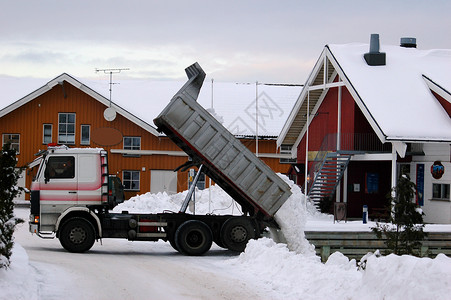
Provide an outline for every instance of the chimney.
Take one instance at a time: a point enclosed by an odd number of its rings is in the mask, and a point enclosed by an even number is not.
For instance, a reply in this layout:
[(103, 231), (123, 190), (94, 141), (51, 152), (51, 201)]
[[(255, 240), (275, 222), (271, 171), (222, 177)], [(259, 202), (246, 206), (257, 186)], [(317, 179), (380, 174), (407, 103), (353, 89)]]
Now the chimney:
[(417, 46), (416, 42), (416, 38), (408, 37), (402, 37), (400, 40), (400, 45), (401, 47), (410, 48), (416, 48)]
[(386, 65), (386, 54), (379, 51), (380, 50), (379, 35), (380, 34), (371, 34), (370, 41), (370, 48), (369, 53), (365, 53), (364, 56), (365, 60), (369, 66), (377, 66)]

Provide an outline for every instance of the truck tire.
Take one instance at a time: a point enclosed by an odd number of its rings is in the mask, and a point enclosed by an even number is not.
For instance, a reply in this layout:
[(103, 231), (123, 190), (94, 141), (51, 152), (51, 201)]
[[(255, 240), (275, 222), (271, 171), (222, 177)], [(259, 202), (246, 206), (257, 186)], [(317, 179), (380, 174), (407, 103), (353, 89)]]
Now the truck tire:
[(59, 239), (61, 244), (64, 248), (70, 252), (76, 253), (80, 253), (88, 251), (93, 245), (95, 240), (95, 230), (91, 223), (87, 220), (83, 218), (78, 217), (74, 217), (66, 221), (61, 228), (59, 234)]
[(212, 242), (212, 233), (210, 229), (204, 222), (196, 220), (188, 220), (179, 226), (175, 234), (175, 241), (177, 250), (184, 254), (193, 256), (197, 255), (201, 255), (207, 252), (211, 248)]
[(177, 246), (175, 240), (175, 238), (171, 239), (168, 240), (173, 249), (177, 251), (177, 252), (181, 252), (180, 251)]
[(222, 242), (227, 249), (238, 252), (243, 252), (247, 244), (250, 239), (255, 239), (257, 236), (256, 230), (252, 223), (248, 218), (238, 217), (232, 217), (226, 221), (223, 225), (221, 229), (221, 238)]

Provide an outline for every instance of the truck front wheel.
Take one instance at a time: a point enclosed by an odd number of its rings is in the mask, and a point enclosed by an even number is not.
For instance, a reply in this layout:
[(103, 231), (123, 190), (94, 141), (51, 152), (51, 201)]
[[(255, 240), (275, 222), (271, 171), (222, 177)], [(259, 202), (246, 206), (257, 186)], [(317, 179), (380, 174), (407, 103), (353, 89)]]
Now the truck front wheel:
[(60, 231), (59, 235), (59, 239), (61, 244), (64, 248), (70, 252), (79, 253), (85, 252), (89, 250), (93, 245), (95, 240), (95, 231), (91, 223), (83, 218), (75, 217), (66, 221), (63, 225)]
[(212, 243), (212, 233), (210, 229), (204, 222), (196, 220), (189, 220), (178, 226), (180, 227), (176, 230), (175, 239), (177, 249), (182, 253), (189, 255), (201, 255), (208, 251), (211, 247)]

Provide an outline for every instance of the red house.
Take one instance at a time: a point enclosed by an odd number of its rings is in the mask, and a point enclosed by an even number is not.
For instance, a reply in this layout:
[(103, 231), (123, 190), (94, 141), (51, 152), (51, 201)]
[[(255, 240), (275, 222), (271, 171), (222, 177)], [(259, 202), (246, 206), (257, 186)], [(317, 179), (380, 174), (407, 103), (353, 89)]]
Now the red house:
[[(416, 48), (416, 38), (402, 38), (400, 46), (379, 45), (379, 35), (372, 35), (371, 44), (328, 45), (324, 48), (278, 138), (277, 145), (290, 150), (305, 172), (297, 180), (311, 200), (318, 204), (328, 198), (334, 201), (347, 203), (347, 217), (361, 217), (363, 205), (368, 205), (370, 218), (380, 213), (389, 205), (388, 195), (400, 175), (407, 174), (418, 187), (417, 201), (425, 213), (425, 222), (451, 223), (450, 185), (451, 181), (450, 147), (451, 139), (451, 78), (448, 71), (451, 67), (451, 50), (420, 50)], [(444, 171), (441, 177), (435, 176), (433, 170), (437, 166)]]

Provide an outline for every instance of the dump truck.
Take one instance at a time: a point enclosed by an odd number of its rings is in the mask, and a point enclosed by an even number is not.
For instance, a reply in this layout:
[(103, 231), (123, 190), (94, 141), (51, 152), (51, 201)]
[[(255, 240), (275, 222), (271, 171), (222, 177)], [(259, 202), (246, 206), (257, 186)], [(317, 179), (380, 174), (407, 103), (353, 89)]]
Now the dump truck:
[[(123, 238), (132, 241), (168, 241), (174, 249), (185, 255), (202, 255), (209, 250), (214, 241), (218, 246), (234, 251), (243, 251), (248, 241), (260, 237), (266, 227), (278, 228), (274, 215), (291, 194), (289, 186), (263, 162), (258, 158), (238, 140), (220, 123), (196, 101), (206, 74), (196, 62), (186, 69), (188, 80), (159, 115), (153, 120), (158, 130), (163, 133), (188, 154), (189, 160), (177, 169), (185, 170), (196, 165), (198, 171), (179, 212), (144, 213), (112, 212), (112, 208), (117, 204), (116, 199), (108, 194), (109, 179), (107, 151), (99, 148), (71, 148), (64, 146), (52, 146), (40, 153), (32, 165), (39, 166), (37, 174), (31, 185), (31, 198), (29, 231), (43, 238), (58, 238), (65, 249), (71, 252), (84, 252), (89, 250), (96, 240), (107, 238)], [(242, 208), (242, 216), (186, 213), (200, 173), (204, 173), (229, 194)]]

